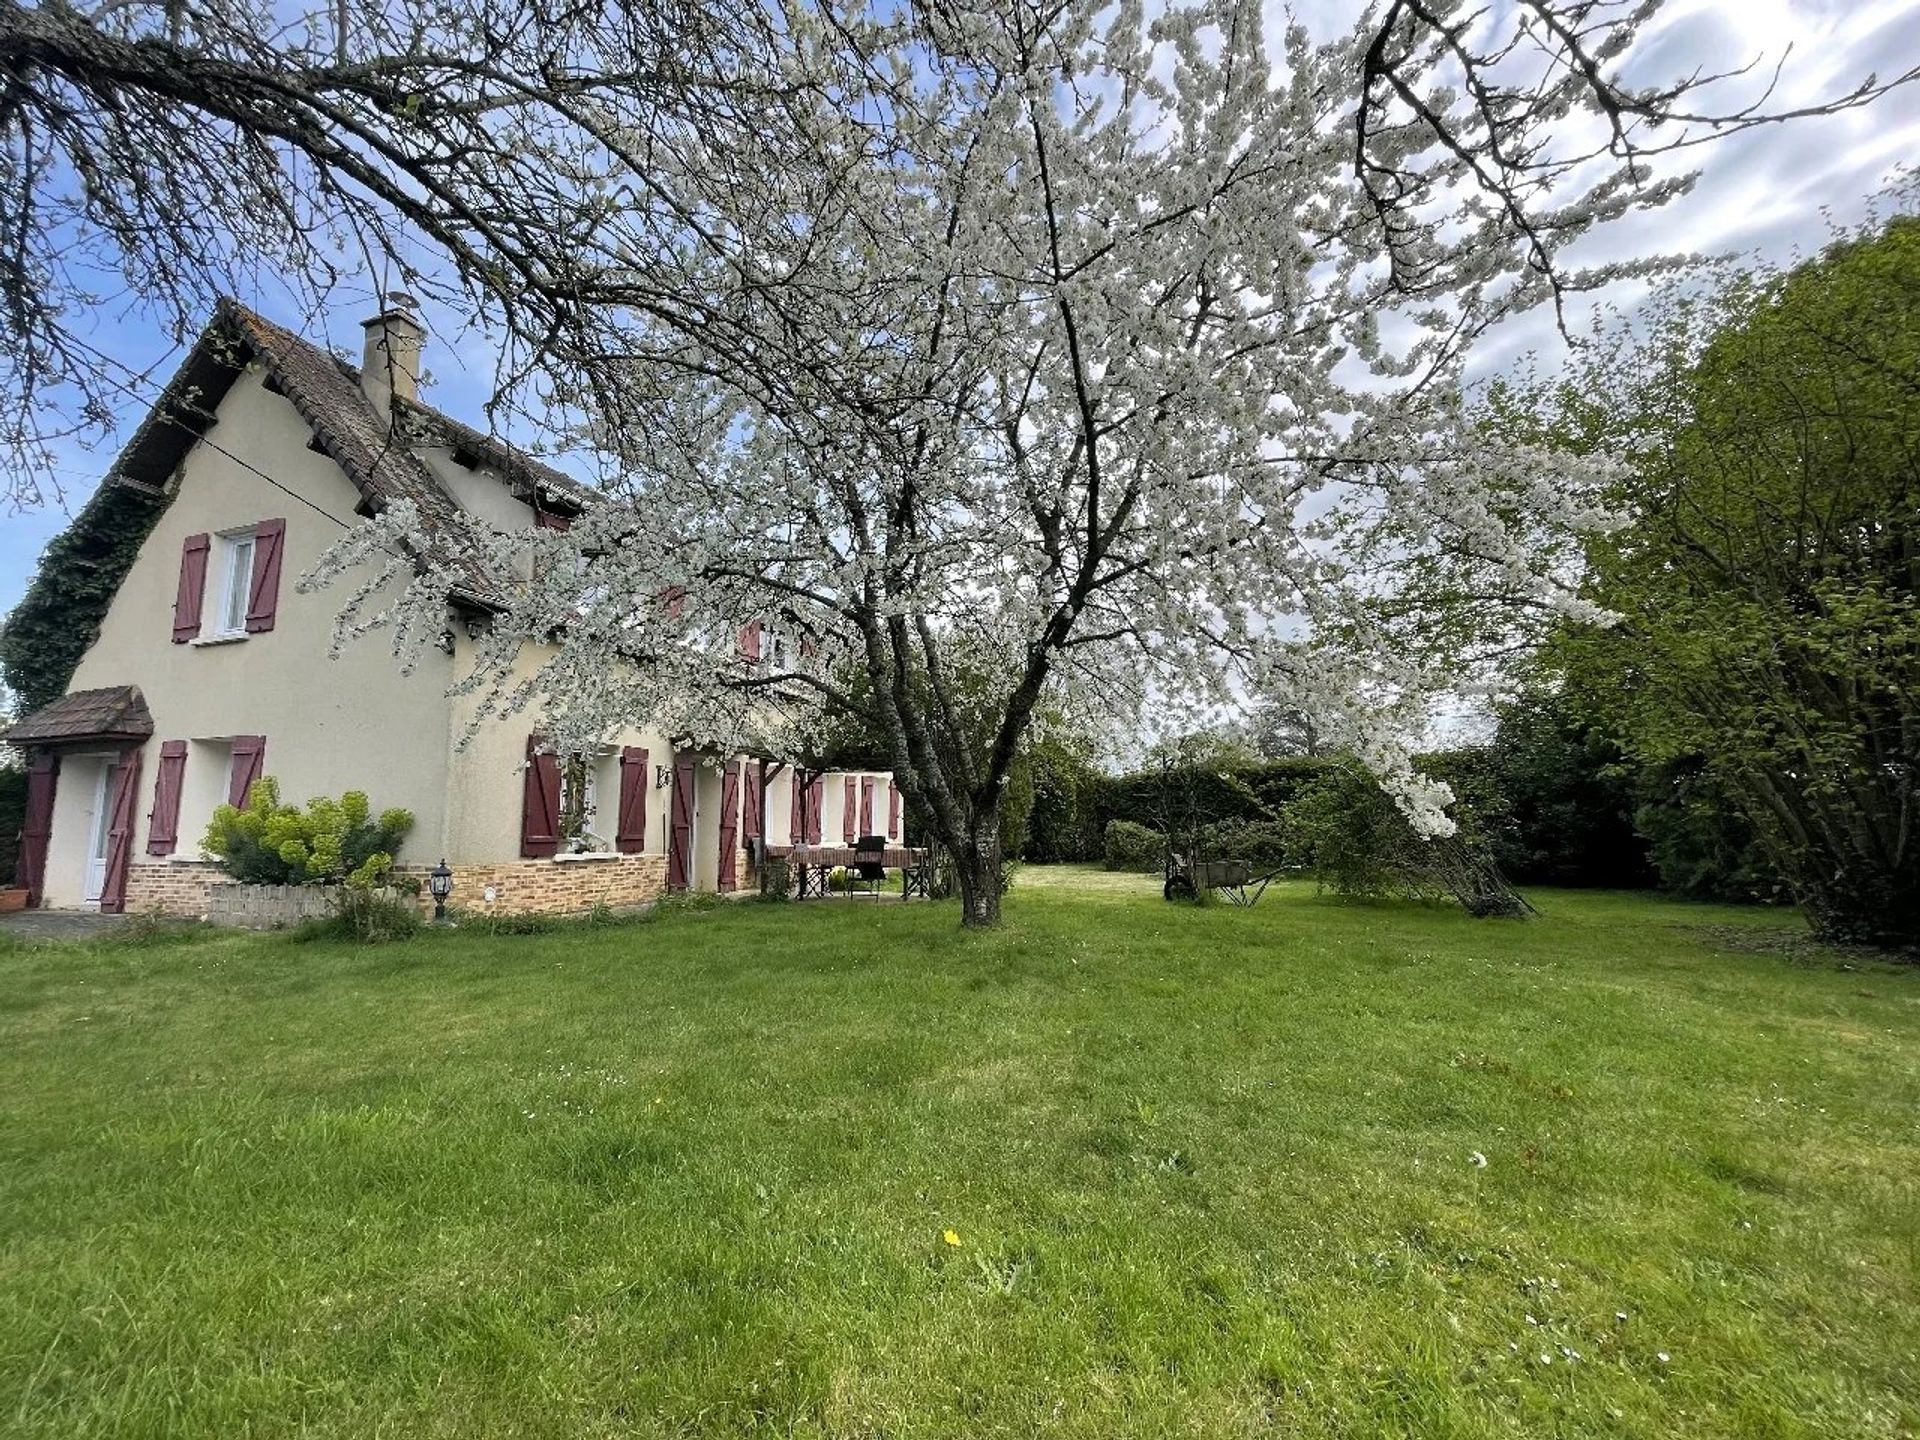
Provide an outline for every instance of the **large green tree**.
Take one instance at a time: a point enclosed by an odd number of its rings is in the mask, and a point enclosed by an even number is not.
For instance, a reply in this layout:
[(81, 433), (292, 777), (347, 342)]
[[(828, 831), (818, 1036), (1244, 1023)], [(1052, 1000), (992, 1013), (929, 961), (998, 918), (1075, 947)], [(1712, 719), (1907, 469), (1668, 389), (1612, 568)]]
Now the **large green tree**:
[(1550, 411), (1555, 421), (1623, 454), (1618, 500), (1630, 523), (1589, 546), (1589, 595), (1621, 618), (1611, 629), (1571, 632), (1555, 645), (1572, 693), (1587, 698), (1641, 759), (1659, 763), (1700, 756), (1824, 935), (1898, 945), (1920, 943), (1920, 842), (1915, 785), (1920, 766), (1920, 249), (1920, 219), (1905, 215), (1844, 240), (1791, 271), (1737, 275), (1703, 293), (1675, 291), (1655, 305), (1630, 348), (1597, 347)]

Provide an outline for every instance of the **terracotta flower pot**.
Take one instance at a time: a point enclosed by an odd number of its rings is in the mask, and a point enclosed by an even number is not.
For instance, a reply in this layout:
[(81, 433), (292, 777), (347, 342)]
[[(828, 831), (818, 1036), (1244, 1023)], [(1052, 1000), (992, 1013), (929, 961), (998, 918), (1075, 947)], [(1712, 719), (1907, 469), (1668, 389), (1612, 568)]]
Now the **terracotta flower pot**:
[(0, 889), (0, 914), (17, 912), (26, 909), (29, 893), (25, 888)]

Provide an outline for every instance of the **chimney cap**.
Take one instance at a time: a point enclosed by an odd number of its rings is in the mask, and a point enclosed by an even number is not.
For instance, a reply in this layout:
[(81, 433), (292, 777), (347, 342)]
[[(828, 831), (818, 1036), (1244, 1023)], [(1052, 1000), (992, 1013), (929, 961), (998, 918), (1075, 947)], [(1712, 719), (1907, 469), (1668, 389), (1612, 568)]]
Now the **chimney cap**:
[(418, 323), (418, 302), (410, 293), (400, 290), (384, 292), (380, 311), (362, 323), (367, 326), (375, 325), (392, 316), (399, 315)]

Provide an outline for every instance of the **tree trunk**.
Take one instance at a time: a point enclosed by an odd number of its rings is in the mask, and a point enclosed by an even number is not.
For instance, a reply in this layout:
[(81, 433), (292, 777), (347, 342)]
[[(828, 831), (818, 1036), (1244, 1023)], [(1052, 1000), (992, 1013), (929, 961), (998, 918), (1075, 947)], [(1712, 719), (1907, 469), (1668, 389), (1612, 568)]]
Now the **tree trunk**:
[(952, 849), (961, 898), (963, 926), (967, 928), (991, 928), (999, 923), (1001, 911), (1001, 861), (997, 813), (988, 824), (978, 825)]

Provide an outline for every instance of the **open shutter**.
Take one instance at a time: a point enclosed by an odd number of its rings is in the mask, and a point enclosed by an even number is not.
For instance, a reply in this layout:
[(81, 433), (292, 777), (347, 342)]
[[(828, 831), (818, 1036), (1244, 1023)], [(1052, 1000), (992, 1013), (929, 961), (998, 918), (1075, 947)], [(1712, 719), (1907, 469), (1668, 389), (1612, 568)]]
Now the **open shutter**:
[(252, 786), (263, 774), (266, 736), (234, 736), (231, 747), (230, 789), (228, 803), (238, 808), (246, 807)]
[(171, 855), (177, 847), (178, 822), (184, 771), (188, 750), (186, 741), (175, 740), (163, 742), (160, 749), (153, 806), (149, 819), (147, 854), (155, 856)]
[(729, 763), (723, 774), (718, 840), (717, 890), (731, 893), (737, 886), (738, 843), (738, 808), (740, 785), (740, 765), (737, 760)]
[(856, 837), (856, 822), (857, 782), (854, 776), (845, 776), (843, 782), (843, 839), (846, 844), (852, 844)]
[(818, 845), (822, 842), (824, 802), (824, 772), (813, 772), (808, 779), (806, 816), (807, 822), (807, 844)]
[(649, 785), (649, 755), (647, 749), (636, 747), (623, 747), (620, 757), (620, 781), (616, 838), (616, 849), (622, 853), (640, 853), (645, 850), (646, 806)]
[(37, 906), (40, 902), (60, 764), (58, 754), (41, 751), (34, 754), (28, 766), (24, 816), (14, 884), (28, 891), (28, 905)]
[(174, 606), (172, 643), (183, 644), (198, 638), (202, 621), (202, 605), (210, 543), (210, 536), (204, 532), (186, 537), (183, 547), (177, 594)]
[(255, 529), (248, 607), (245, 626), (248, 633), (268, 632), (274, 629), (281, 576), (285, 526), (285, 519), (269, 519), (258, 522)]
[(872, 777), (862, 777), (860, 784), (860, 810), (859, 833), (862, 837), (874, 834), (873, 822), (874, 810), (874, 783)]
[(561, 789), (558, 757), (544, 746), (540, 736), (532, 735), (527, 740), (527, 759), (523, 774), (523, 803), (521, 855), (528, 858), (549, 858), (558, 852), (560, 839)]
[(756, 619), (742, 628), (738, 640), (738, 652), (741, 658), (750, 663), (756, 663), (761, 659), (763, 623)]
[(743, 780), (742, 841), (756, 841), (762, 839), (764, 827), (764, 805), (766, 761), (750, 761), (746, 767)]
[(692, 844), (695, 802), (696, 756), (693, 751), (682, 751), (675, 756), (669, 818), (668, 889), (682, 892), (690, 887)]
[(100, 911), (107, 914), (124, 913), (137, 805), (137, 790), (141, 764), (141, 752), (136, 749), (128, 752), (118, 770), (109, 807), (109, 821), (104, 873), (99, 905)]
[(897, 841), (904, 839), (901, 829), (901, 795), (897, 779), (890, 779), (888, 783), (888, 838)]
[(796, 766), (791, 772), (790, 843), (795, 846), (807, 844), (808, 827), (807, 823), (809, 780), (807, 772)]

